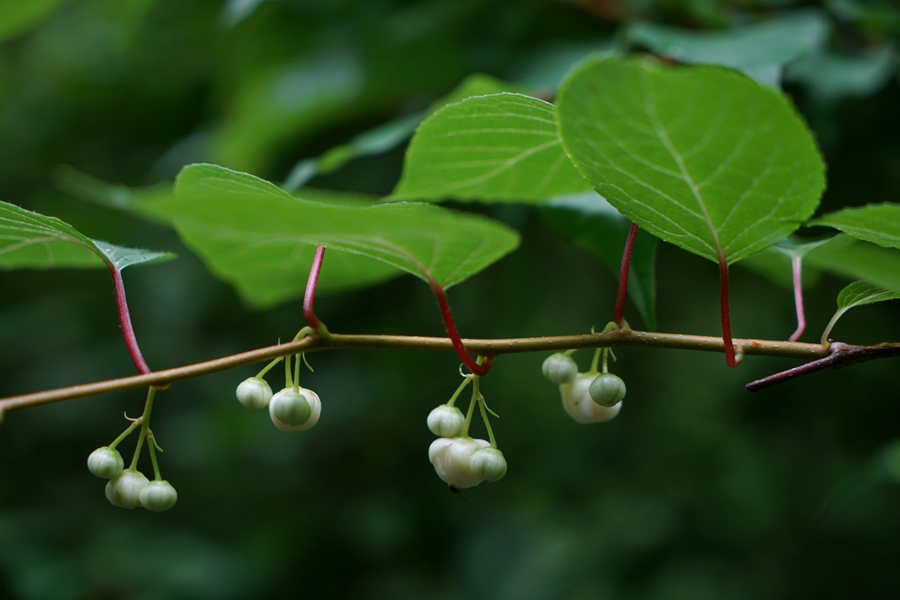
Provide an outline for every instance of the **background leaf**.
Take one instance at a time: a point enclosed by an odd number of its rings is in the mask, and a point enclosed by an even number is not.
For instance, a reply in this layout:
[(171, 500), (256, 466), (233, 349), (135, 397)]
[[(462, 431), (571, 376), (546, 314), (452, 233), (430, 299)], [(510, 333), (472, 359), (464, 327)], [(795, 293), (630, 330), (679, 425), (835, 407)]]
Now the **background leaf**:
[(556, 119), (553, 106), (541, 100), (516, 94), (499, 94), (472, 98), (447, 106), (422, 123), (408, 149), (403, 175), (392, 197), (398, 199), (431, 199), (541, 201), (554, 196), (589, 191), (590, 187), (578, 173), (562, 151), (556, 127)]
[(17, 35), (37, 25), (54, 11), (70, 0), (3, 0), (0, 4), (0, 41)]
[[(305, 283), (305, 276), (297, 277), (310, 269), (312, 245), (320, 245), (355, 254), (366, 260), (335, 261), (340, 284), (345, 287), (371, 284), (397, 274), (397, 268), (447, 288), (473, 275), (518, 246), (518, 235), (507, 227), (479, 216), (458, 213), (432, 205), (401, 203), (365, 206), (317, 202), (294, 197), (272, 184), (252, 176), (211, 165), (194, 165), (184, 169), (177, 179), (175, 197), (157, 206), (172, 219), (180, 235), (210, 266), (214, 272), (235, 283), (255, 301), (274, 302), (287, 287), (277, 279), (286, 278)], [(277, 265), (283, 273), (270, 282), (258, 273), (260, 265)], [(386, 263), (387, 267), (373, 268), (373, 259)], [(333, 267), (327, 261), (322, 277)], [(255, 283), (260, 288), (252, 291), (249, 282)]]
[(84, 268), (104, 266), (104, 262), (112, 264), (116, 269), (121, 270), (128, 266), (173, 258), (173, 254), (127, 248), (88, 238), (61, 220), (23, 209), (11, 204), (0, 202), (0, 269), (69, 267)]
[(425, 117), (446, 105), (473, 96), (492, 94), (507, 91), (515, 91), (516, 86), (486, 75), (475, 74), (466, 78), (449, 94), (431, 105), (428, 110), (392, 120), (356, 136), (347, 143), (335, 146), (319, 157), (301, 160), (294, 166), (282, 187), (290, 192), (306, 185), (314, 176), (334, 172), (350, 161), (356, 158), (381, 154), (398, 146), (410, 137)]
[(824, 164), (806, 127), (782, 95), (737, 74), (716, 67), (665, 67), (650, 59), (597, 58), (587, 61), (573, 73), (561, 89), (557, 104), (564, 147), (581, 172), (614, 207), (654, 235), (716, 262), (721, 257), (730, 264), (786, 237), (814, 212), (824, 186)]
[(877, 244), (884, 247), (900, 248), (900, 205), (884, 203), (868, 205), (861, 208), (848, 208), (832, 213), (811, 221), (810, 225), (820, 225), (832, 227), (856, 238)]
[(761, 23), (736, 27), (727, 31), (693, 31), (645, 22), (634, 23), (626, 27), (623, 36), (630, 43), (646, 47), (655, 53), (680, 62), (699, 64), (714, 64), (728, 67), (741, 71), (762, 84), (777, 88), (780, 84), (782, 66), (801, 57), (816, 54), (825, 46), (830, 30), (830, 24), (825, 14), (817, 10), (807, 10), (788, 13)]

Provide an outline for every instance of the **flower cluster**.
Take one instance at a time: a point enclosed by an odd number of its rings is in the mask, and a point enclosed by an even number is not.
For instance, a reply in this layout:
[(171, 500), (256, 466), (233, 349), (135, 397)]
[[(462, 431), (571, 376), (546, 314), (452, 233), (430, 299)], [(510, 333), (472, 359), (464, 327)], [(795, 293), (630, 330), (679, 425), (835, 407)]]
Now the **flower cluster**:
[[(591, 370), (586, 373), (579, 373), (575, 361), (566, 353), (556, 353), (547, 358), (543, 363), (542, 372), (548, 380), (559, 385), (564, 410), (578, 423), (591, 423), (608, 421), (612, 419), (620, 412), (626, 392), (626, 387), (622, 379), (615, 375), (607, 372), (607, 357), (608, 349), (598, 349)], [(596, 368), (601, 351), (603, 355), (603, 372), (599, 373)]]
[[(484, 399), (478, 391), (476, 376), (468, 376), (449, 402), (433, 409), (427, 418), (427, 424), (430, 431), (439, 437), (430, 445), (428, 453), (429, 459), (439, 477), (453, 488), (462, 489), (476, 486), (483, 481), (494, 482), (503, 478), (507, 471), (507, 463), (501, 451), (496, 447), (487, 417)], [(468, 436), (468, 426), (475, 403), (479, 404), (492, 442)], [(464, 417), (461, 411), (453, 405), (460, 392), (473, 379), (476, 383), (468, 417)]]
[(87, 462), (90, 472), (96, 476), (108, 480), (105, 491), (107, 499), (114, 505), (129, 509), (140, 507), (157, 512), (167, 511), (177, 503), (177, 492), (169, 482), (159, 478), (157, 468), (157, 480), (151, 481), (134, 467), (126, 469), (120, 453), (114, 447), (104, 446), (93, 451), (89, 456)]
[(311, 390), (298, 386), (300, 357), (295, 357), (295, 371), (293, 379), (291, 375), (291, 356), (285, 357), (286, 384), (284, 389), (273, 395), (271, 388), (267, 382), (262, 378), (264, 374), (282, 359), (276, 359), (260, 372), (257, 376), (248, 378), (239, 384), (236, 391), (237, 400), (248, 409), (256, 410), (268, 407), (270, 418), (277, 428), (283, 431), (305, 430), (311, 428), (318, 422), (321, 412), (321, 402), (319, 396)]

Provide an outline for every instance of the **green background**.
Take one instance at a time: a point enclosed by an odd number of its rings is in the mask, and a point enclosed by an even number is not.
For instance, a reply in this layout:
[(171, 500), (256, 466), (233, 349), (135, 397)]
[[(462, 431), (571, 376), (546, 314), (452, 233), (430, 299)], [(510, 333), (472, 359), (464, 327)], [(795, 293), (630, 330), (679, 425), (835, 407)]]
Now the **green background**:
[[(315, 353), (303, 382), (323, 398), (322, 420), (310, 432), (282, 433), (261, 412), (249, 413), (234, 400), (234, 388), (254, 367), (180, 383), (159, 395), (153, 417), (163, 474), (179, 491), (177, 507), (162, 514), (113, 508), (84, 463), (92, 449), (109, 443), (142, 408), (142, 391), (113, 394), (11, 413), (0, 429), (0, 598), (45, 599), (342, 597), (346, 598), (638, 598), (885, 598), (900, 594), (899, 461), (884, 460), (900, 432), (895, 361), (886, 360), (812, 375), (751, 396), (744, 383), (797, 363), (749, 356), (737, 369), (726, 369), (722, 355), (623, 348), (613, 369), (629, 386), (623, 412), (606, 425), (578, 426), (561, 409), (558, 390), (539, 375), (543, 355), (504, 356), (482, 384), (510, 470), (505, 480), (452, 495), (428, 465), (425, 416), (458, 386), (458, 359), (450, 353), (362, 350)], [(262, 313), (249, 309), (163, 226), (79, 200), (53, 186), (57, 166), (67, 164), (108, 181), (137, 186), (172, 180), (183, 163), (207, 160), (282, 182), (295, 165), (386, 121), (421, 111), (476, 71), (550, 93), (569, 65), (589, 51), (610, 47), (636, 19), (700, 31), (753, 21), (801, 7), (789, 1), (427, 1), (241, 2), (157, 0), (74, 0), (67, 2), (6, 2), (0, 17), (0, 200), (59, 217), (94, 239), (179, 253), (178, 260), (124, 271), (136, 333), (150, 368), (173, 367), (262, 346), (290, 337), (304, 324), (299, 300)], [(111, 283), (105, 270), (0, 272), (0, 397), (133, 373), (118, 327)], [(473, 206), (522, 232), (521, 249), (448, 293), (463, 336), (500, 337), (583, 333), (611, 319), (616, 281), (596, 257), (563, 241), (530, 206)], [(900, 198), (900, 94), (895, 71), (874, 86), (808, 83), (801, 70), (785, 87), (816, 132), (828, 165), (828, 186), (820, 212)], [(437, 307), (427, 286), (406, 275), (374, 288), (317, 299), (318, 314), (335, 332), (443, 335)], [(657, 257), (659, 330), (719, 335), (717, 269), (711, 262), (661, 243)], [(737, 337), (786, 339), (795, 328), (791, 292), (737, 266), (732, 269), (732, 323)], [(821, 11), (832, 27), (829, 50), (850, 57), (897, 41), (899, 18), (889, 2), (801, 4)], [(311, 180), (313, 187), (390, 194), (401, 173), (402, 146)], [(900, 340), (897, 305), (888, 302), (849, 311), (831, 336), (853, 344)], [(825, 276), (807, 293), (808, 341), (816, 341), (846, 281)], [(28, 15), (2, 14), (29, 3)], [(574, 355), (586, 370), (589, 352)]]

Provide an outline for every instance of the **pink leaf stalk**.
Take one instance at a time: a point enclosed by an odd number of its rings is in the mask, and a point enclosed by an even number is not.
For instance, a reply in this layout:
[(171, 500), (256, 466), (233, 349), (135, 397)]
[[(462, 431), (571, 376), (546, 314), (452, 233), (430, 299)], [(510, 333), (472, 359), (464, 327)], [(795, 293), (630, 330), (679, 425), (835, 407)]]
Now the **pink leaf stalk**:
[(726, 260), (720, 255), (719, 259), (720, 275), (720, 292), (721, 318), (724, 349), (726, 357), (726, 364), (730, 367), (736, 367), (739, 361), (736, 359), (731, 330), (729, 307), (729, 290), (728, 267)]
[(476, 375), (482, 376), (487, 374), (493, 362), (493, 358), (487, 358), (481, 365), (472, 359), (465, 347), (461, 339), (455, 324), (444, 289), (438, 284), (432, 281), (431, 285), (439, 306), (444, 324), (456, 352), (463, 363), (470, 371)]
[(314, 301), (318, 278), (320, 273), (325, 249), (325, 246), (317, 246), (310, 272), (305, 292), (303, 308), (305, 318), (309, 326), (318, 331), (319, 329), (323, 327), (323, 323), (316, 317), (314, 310)]
[(108, 261), (107, 264), (108, 268), (112, 277), (115, 291), (119, 320), (128, 351), (137, 370), (142, 374), (149, 374), (151, 371), (144, 360), (138, 345), (130, 317), (121, 271)]
[(802, 262), (800, 256), (792, 256), (793, 286), (794, 290), (795, 304), (798, 326), (794, 333), (790, 336), (789, 341), (793, 342), (799, 340), (805, 330), (806, 325), (803, 300), (801, 274)]
[(626, 242), (623, 254), (619, 278), (619, 284), (614, 315), (614, 322), (621, 327), (624, 321), (624, 308), (627, 296), (628, 282), (631, 259), (635, 240), (638, 230), (637, 224), (632, 223)]

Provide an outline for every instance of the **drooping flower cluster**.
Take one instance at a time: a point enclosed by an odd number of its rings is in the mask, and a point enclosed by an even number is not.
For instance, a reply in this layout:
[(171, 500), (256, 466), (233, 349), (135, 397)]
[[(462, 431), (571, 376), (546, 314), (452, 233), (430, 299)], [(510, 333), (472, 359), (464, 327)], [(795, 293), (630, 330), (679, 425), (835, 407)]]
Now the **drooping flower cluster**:
[(476, 486), (483, 481), (494, 482), (503, 478), (507, 471), (507, 463), (501, 451), (497, 449), (495, 444), (482, 439), (476, 439), (468, 436), (468, 425), (475, 403), (479, 403), (490, 437), (494, 440), (487, 417), (483, 398), (478, 391), (477, 382), (474, 390), (468, 418), (464, 417), (461, 411), (453, 405), (460, 392), (471, 381), (477, 381), (477, 377), (469, 375), (448, 403), (439, 406), (432, 410), (427, 419), (427, 424), (430, 431), (439, 437), (430, 445), (428, 454), (429, 459), (439, 477), (453, 488), (464, 489)]
[[(622, 407), (622, 401), (626, 394), (626, 387), (622, 379), (615, 375), (607, 372), (607, 357), (608, 349), (598, 349), (591, 371), (579, 374), (575, 361), (566, 353), (556, 353), (547, 358), (543, 363), (542, 372), (547, 379), (559, 385), (563, 408), (578, 423), (592, 423), (609, 421), (618, 415)], [(603, 373), (597, 372), (597, 360), (603, 352)]]
[(268, 407), (271, 420), (277, 428), (283, 431), (290, 431), (311, 429), (318, 421), (321, 413), (321, 402), (319, 396), (311, 390), (298, 386), (300, 357), (295, 357), (295, 371), (293, 379), (291, 375), (291, 356), (284, 358), (285, 362), (286, 382), (285, 387), (273, 395), (270, 385), (261, 377), (273, 366), (282, 360), (281, 358), (274, 360), (256, 376), (248, 378), (239, 384), (236, 391), (236, 396), (239, 402), (248, 409), (256, 410)]

